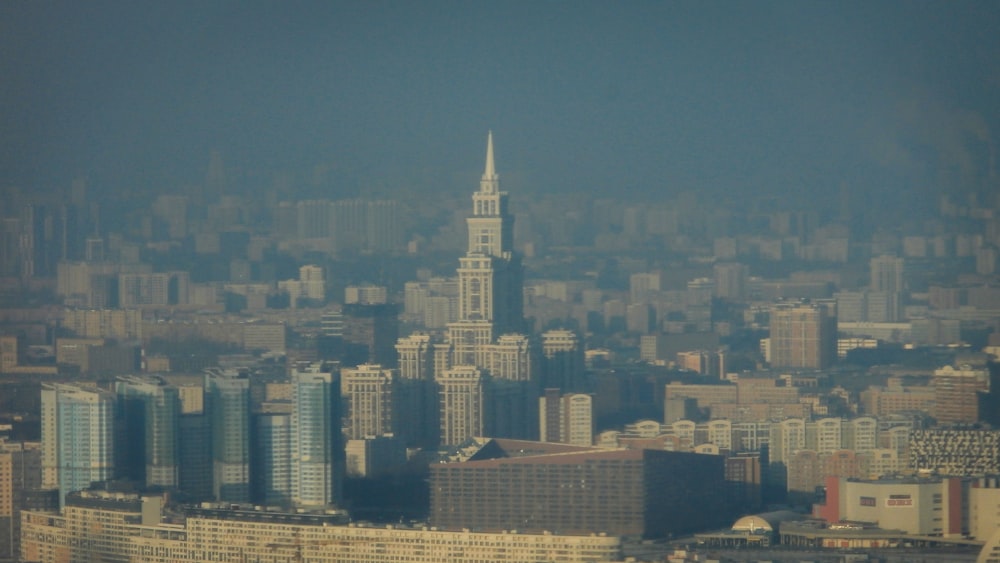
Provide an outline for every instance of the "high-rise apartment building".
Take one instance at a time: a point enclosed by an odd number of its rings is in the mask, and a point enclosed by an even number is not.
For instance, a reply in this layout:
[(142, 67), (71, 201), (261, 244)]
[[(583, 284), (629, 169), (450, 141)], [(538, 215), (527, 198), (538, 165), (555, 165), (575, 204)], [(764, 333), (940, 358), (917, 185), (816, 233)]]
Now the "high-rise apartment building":
[(117, 396), (117, 414), (116, 418), (119, 452), (118, 456), (119, 474), (150, 487), (176, 488), (179, 483), (180, 400), (178, 389), (153, 378), (142, 378), (130, 376), (120, 378), (115, 385)]
[(808, 303), (778, 304), (771, 308), (770, 323), (770, 362), (773, 367), (799, 369), (826, 369), (837, 359), (837, 324), (836, 305), (832, 303)]
[(394, 370), (384, 368), (376, 364), (365, 364), (352, 368), (341, 369), (340, 390), (345, 402), (344, 427), (346, 439), (361, 439), (395, 433), (399, 428), (397, 417), (399, 413), (400, 391), (398, 384), (398, 373)]
[(209, 370), (205, 376), (205, 406), (208, 419), (211, 447), (213, 483), (212, 494), (217, 500), (229, 502), (250, 502), (250, 387), (247, 375), (231, 371)]
[(898, 257), (887, 255), (875, 257), (870, 260), (870, 281), (869, 288), (871, 291), (900, 292), (904, 291), (904, 259)]
[(209, 420), (205, 410), (204, 376), (196, 384), (190, 381), (177, 384), (180, 402), (179, 431), (182, 438), (179, 442), (178, 456), (179, 460), (179, 489), (181, 498), (197, 501), (211, 500), (212, 496), (212, 481), (211, 436)]
[(805, 449), (806, 441), (806, 424), (803, 419), (795, 418), (790, 418), (779, 422), (770, 424), (768, 447), (769, 457), (769, 467), (767, 473), (767, 484), (774, 490), (784, 490), (787, 485), (788, 465), (794, 454), (799, 450)]
[(714, 293), (716, 297), (734, 302), (742, 302), (746, 300), (748, 292), (749, 268), (744, 264), (736, 262), (724, 262), (713, 265)]
[(841, 449), (843, 440), (843, 420), (839, 418), (826, 417), (815, 421), (808, 421), (805, 426), (805, 448), (815, 451), (820, 454), (826, 454)]
[(540, 383), (543, 388), (558, 388), (566, 392), (585, 390), (586, 384), (584, 380), (585, 367), (583, 346), (577, 334), (568, 330), (548, 330), (541, 335), (542, 354), (541, 358)]
[(541, 441), (566, 443), (583, 446), (593, 446), (594, 434), (594, 418), (593, 397), (587, 394), (577, 393), (572, 393), (561, 395), (559, 389), (550, 388), (545, 390), (544, 394), (539, 398), (539, 433)]
[(967, 365), (956, 367), (948, 366), (935, 370), (932, 379), (932, 385), (934, 392), (934, 403), (933, 414), (938, 423), (943, 425), (956, 424), (972, 424), (980, 421), (979, 402), (980, 394), (990, 391), (988, 371), (984, 369), (975, 369)]
[(399, 202), (392, 200), (377, 200), (367, 202), (365, 227), (366, 241), (364, 250), (371, 253), (388, 253), (399, 249), (402, 241), (402, 230), (400, 224)]
[(68, 493), (89, 488), (92, 483), (113, 479), (115, 470), (115, 433), (114, 429), (115, 399), (113, 393), (94, 387), (58, 384), (45, 384), (41, 392), (42, 414), (42, 428), (43, 487), (58, 488), (62, 506)]
[[(253, 495), (257, 502), (261, 502), (269, 506), (291, 506), (293, 494), (292, 485), (292, 464), (291, 455), (292, 447), (292, 412), (275, 412), (274, 410), (255, 414), (253, 421), (255, 429), (253, 446), (256, 450)], [(290, 411), (292, 405), (283, 405)]]
[(399, 334), (398, 306), (394, 304), (369, 304), (355, 303), (344, 305), (342, 311), (344, 316), (343, 339), (345, 346), (345, 354), (342, 360), (342, 365), (377, 364), (387, 367), (395, 367), (397, 360), (395, 345)]
[(399, 385), (405, 400), (398, 403), (399, 410), (397, 416), (404, 440), (408, 446), (435, 447), (438, 442), (438, 412), (437, 391), (434, 381), (434, 344), (430, 335), (425, 333), (414, 333), (408, 337), (400, 338), (396, 345), (398, 355)]
[(473, 437), (485, 435), (485, 427), (486, 393), (487, 377), (475, 366), (456, 366), (436, 374), (436, 380), (439, 390), (440, 440), (443, 445), (458, 445)]
[(9, 443), (0, 437), (0, 561), (18, 561), (20, 538), (20, 514), (22, 509), (26, 508), (26, 491), (40, 488), (41, 468), (41, 449), (39, 443), (21, 442)]
[(340, 486), (343, 476), (343, 444), (341, 439), (340, 414), (340, 383), (334, 375), (321, 364), (313, 364), (292, 373), (293, 395), (293, 410), (291, 416), (291, 479), (292, 501), (299, 505), (334, 505), (341, 499)]
[(148, 273), (136, 273), (126, 272), (118, 274), (118, 306), (128, 308), (146, 305), (181, 305), (189, 303), (190, 287), (190, 277), (188, 272), (184, 271)]

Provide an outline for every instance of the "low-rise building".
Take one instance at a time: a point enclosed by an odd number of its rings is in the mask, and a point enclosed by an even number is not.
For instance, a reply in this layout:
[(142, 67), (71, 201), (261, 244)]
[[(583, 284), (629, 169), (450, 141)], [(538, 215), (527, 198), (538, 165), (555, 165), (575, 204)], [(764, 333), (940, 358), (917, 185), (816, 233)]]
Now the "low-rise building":
[(241, 562), (284, 563), (289, 561), (378, 563), (389, 561), (404, 563), (438, 563), (442, 561), (469, 563), (485, 561), (526, 563), (554, 561), (593, 562), (621, 561), (621, 538), (602, 534), (567, 535), (549, 532), (525, 533), (514, 530), (472, 531), (468, 529), (446, 530), (432, 527), (380, 526), (347, 523), (346, 513), (328, 510), (289, 513), (239, 506), (209, 504), (187, 508), (177, 522), (163, 522), (161, 498), (101, 492), (85, 492), (71, 495), (62, 513), (31, 511), (23, 513), (24, 538), (21, 560), (43, 563), (86, 561), (161, 563)]

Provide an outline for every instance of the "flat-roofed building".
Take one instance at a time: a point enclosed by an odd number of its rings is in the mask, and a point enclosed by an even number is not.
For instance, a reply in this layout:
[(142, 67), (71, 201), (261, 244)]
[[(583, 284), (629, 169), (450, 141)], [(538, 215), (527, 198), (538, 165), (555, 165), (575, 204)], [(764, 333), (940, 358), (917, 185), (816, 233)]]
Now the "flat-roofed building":
[(871, 481), (831, 476), (826, 478), (826, 503), (814, 505), (814, 515), (832, 523), (843, 521), (866, 523), (876, 523), (882, 529), (899, 530), (914, 535), (955, 536), (962, 534), (964, 504), (962, 499), (964, 486), (960, 478), (904, 479), (888, 479)]
[(932, 380), (932, 385), (935, 399), (933, 413), (935, 418), (939, 424), (969, 424), (979, 422), (980, 417), (979, 406), (979, 394), (989, 391), (989, 375), (987, 369), (974, 369), (967, 365), (956, 367), (948, 366), (935, 370)]
[(550, 532), (526, 533), (513, 530), (471, 531), (467, 528), (445, 530), (433, 527), (346, 525), (347, 515), (339, 511), (273, 511), (251, 506), (205, 504), (183, 510), (183, 523), (162, 523), (160, 498), (111, 493), (89, 493), (91, 497), (74, 499), (63, 514), (37, 511), (25, 512), (26, 541), (22, 551), (22, 560), (44, 563), (98, 560), (112, 562), (174, 563), (231, 562), (285, 563), (289, 561), (378, 563), (386, 561), (401, 563), (479, 563), (485, 561), (504, 563), (541, 563), (556, 560), (590, 563), (622, 561), (621, 538), (599, 533), (572, 535)]
[(481, 529), (558, 530), (569, 533), (603, 531), (610, 534), (661, 537), (716, 526), (729, 518), (726, 508), (723, 458), (719, 456), (645, 449), (610, 450), (515, 440), (493, 439), (464, 461), (431, 465), (430, 523), (445, 527), (464, 526)]
[(798, 369), (826, 369), (836, 360), (837, 346), (837, 316), (835, 303), (817, 303), (778, 304), (772, 308), (770, 322), (770, 364), (775, 367)]

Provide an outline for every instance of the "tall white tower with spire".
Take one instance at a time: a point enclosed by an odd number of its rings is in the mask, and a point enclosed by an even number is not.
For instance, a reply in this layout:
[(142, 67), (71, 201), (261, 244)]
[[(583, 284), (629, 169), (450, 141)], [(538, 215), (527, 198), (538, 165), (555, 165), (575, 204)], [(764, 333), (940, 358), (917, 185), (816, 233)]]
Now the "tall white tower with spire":
[(523, 334), (523, 267), (519, 256), (513, 250), (513, 217), (508, 210), (508, 194), (500, 189), (495, 166), (492, 133), (487, 138), (486, 163), (479, 190), (473, 194), (473, 213), (468, 219), (468, 248), (458, 267), (458, 321), (448, 324), (446, 344), (441, 347), (447, 357), (435, 358), (435, 381), (439, 393), (442, 443), (452, 445), (483, 431), (503, 437), (527, 437), (532, 435), (530, 417), (524, 407), (534, 399), (528, 340)]
[(468, 246), (466, 255), (461, 258), (458, 271), (459, 283), (459, 323), (484, 321), (491, 324), (490, 342), (498, 335), (523, 331), (523, 271), (520, 259), (513, 250), (513, 230), (514, 218), (508, 212), (508, 194), (499, 189), (499, 178), (495, 169), (492, 135), (490, 131), (487, 142), (486, 163), (479, 190), (473, 194), (473, 214), (467, 219), (468, 231)]

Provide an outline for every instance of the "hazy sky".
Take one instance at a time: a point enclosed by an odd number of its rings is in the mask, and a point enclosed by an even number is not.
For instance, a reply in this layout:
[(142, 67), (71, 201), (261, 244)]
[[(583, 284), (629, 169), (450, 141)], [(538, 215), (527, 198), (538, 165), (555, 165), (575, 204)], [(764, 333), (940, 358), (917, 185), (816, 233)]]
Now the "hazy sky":
[(164, 190), (203, 179), (211, 149), (220, 150), (227, 165), (252, 177), (269, 177), (274, 169), (299, 172), (323, 165), (331, 170), (331, 197), (354, 194), (361, 185), (407, 184), (417, 189), (475, 189), (488, 129), (495, 131), (498, 170), (508, 191), (654, 194), (682, 189), (786, 194), (805, 189), (834, 190), (844, 181), (857, 190), (918, 193), (987, 186), (990, 154), (1000, 119), (1000, 3), (863, 1), (517, 2), (287, 2), (239, 0), (135, 2), (0, 1), (0, 184), (36, 188), (66, 187), (73, 176), (86, 175), (94, 188)]

